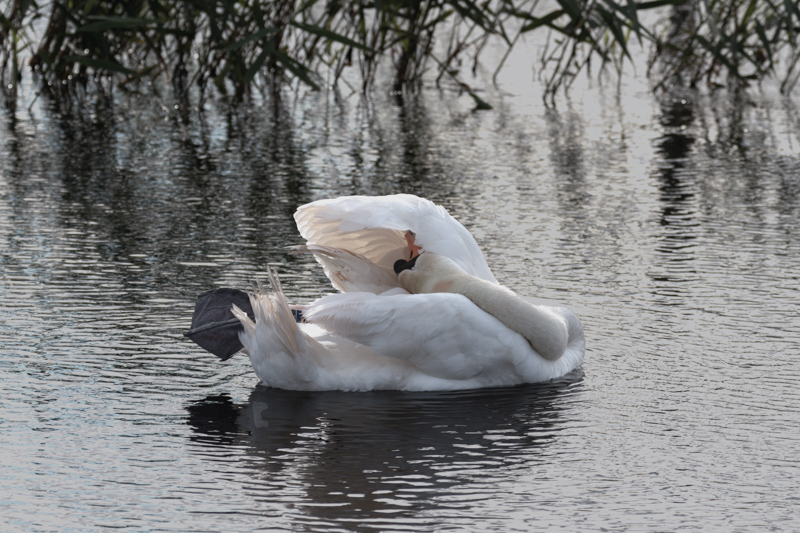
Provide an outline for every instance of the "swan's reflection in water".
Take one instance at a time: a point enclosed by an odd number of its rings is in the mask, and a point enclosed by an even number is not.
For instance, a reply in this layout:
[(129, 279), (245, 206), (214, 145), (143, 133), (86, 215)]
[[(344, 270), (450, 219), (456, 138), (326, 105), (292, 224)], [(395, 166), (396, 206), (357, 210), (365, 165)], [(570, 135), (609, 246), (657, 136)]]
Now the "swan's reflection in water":
[(579, 401), (583, 375), (580, 369), (555, 382), (510, 388), (455, 392), (410, 393), (391, 391), (364, 393), (324, 392), (296, 392), (258, 387), (251, 393), (248, 404), (238, 405), (227, 396), (211, 396), (189, 406), (188, 424), (192, 427), (195, 450), (218, 465), (208, 470), (223, 479), (236, 476), (250, 496), (285, 517), (290, 508), (308, 525), (317, 528), (346, 522), (349, 529), (370, 523), (369, 527), (399, 521), (420, 526), (421, 513), (428, 517), (424, 524), (432, 525), (427, 510), (444, 508), (453, 512), (448, 520), (458, 520), (459, 510), (468, 510), (477, 502), (491, 499), (517, 479), (534, 482), (535, 464), (558, 452), (552, 446), (569, 426), (571, 406)]

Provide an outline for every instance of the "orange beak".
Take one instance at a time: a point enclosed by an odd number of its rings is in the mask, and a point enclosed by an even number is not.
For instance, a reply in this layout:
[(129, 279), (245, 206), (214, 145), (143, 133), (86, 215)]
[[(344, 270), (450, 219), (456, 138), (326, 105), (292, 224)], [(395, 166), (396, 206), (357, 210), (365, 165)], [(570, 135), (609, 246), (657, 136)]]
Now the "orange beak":
[(421, 248), (420, 246), (415, 245), (415, 239), (414, 235), (410, 232), (406, 232), (405, 237), (409, 248), (411, 252), (411, 255), (409, 259), (413, 259), (415, 257), (419, 255)]

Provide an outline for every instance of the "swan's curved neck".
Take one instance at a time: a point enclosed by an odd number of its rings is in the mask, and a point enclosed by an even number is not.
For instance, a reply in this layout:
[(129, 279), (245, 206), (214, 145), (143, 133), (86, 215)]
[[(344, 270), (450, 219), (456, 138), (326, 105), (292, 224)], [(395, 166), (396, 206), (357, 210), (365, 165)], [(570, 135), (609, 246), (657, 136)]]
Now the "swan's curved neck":
[(565, 351), (568, 341), (568, 325), (564, 318), (548, 307), (532, 305), (521, 298), (505, 287), (486, 281), (466, 273), (453, 261), (441, 255), (425, 252), (418, 257), (415, 270), (403, 270), (399, 276), (401, 285), (408, 291), (416, 294), (423, 293), (446, 292), (460, 294), (468, 298), (479, 307), (496, 318), (510, 329), (525, 337), (536, 352), (544, 358), (553, 361), (559, 359)]

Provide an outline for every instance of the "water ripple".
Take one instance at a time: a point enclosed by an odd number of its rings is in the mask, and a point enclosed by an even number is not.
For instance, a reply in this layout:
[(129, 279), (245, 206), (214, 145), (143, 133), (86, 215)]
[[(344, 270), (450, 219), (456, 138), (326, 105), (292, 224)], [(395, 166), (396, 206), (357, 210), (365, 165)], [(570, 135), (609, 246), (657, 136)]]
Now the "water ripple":
[[(42, 104), (0, 131), (0, 375), (2, 379), (0, 516), (8, 531), (101, 530), (113, 527), (154, 531), (336, 531), (543, 530), (618, 531), (797, 531), (797, 500), (800, 323), (797, 319), (800, 197), (796, 126), (788, 107), (758, 101), (739, 117), (755, 134), (738, 147), (719, 131), (731, 118), (720, 114), (720, 102), (698, 102), (683, 130), (674, 126), (675, 102), (651, 100), (644, 89), (620, 101), (598, 89), (545, 113), (519, 96), (499, 95), (493, 113), (477, 113), (453, 95), (425, 92), (398, 100), (328, 100), (326, 94), (299, 94), (289, 108), (213, 110), (182, 128), (152, 117), (146, 104), (122, 99), (119, 119), (89, 123), (63, 110), (59, 119)], [(561, 301), (582, 317), (588, 349), (582, 370), (556, 383), (460, 393), (299, 393), (259, 388), (245, 356), (221, 363), (184, 339), (197, 293), (221, 286), (248, 288), (271, 265), (279, 266), (289, 299), (306, 303), (331, 289), (314, 259), (290, 255), (285, 247), (301, 243), (290, 215), (302, 203), (333, 195), (411, 192), (432, 198), (452, 211), (475, 235), (500, 281), (521, 293)]]

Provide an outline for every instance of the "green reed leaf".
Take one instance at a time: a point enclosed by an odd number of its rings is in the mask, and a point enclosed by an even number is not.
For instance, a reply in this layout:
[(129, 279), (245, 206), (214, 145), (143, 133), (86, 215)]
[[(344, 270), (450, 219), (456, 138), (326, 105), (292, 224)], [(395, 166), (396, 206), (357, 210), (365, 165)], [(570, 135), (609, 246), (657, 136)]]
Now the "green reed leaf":
[(273, 54), (275, 50), (274, 45), (274, 40), (270, 39), (263, 47), (262, 51), (248, 69), (245, 76), (245, 83), (250, 85), (256, 74), (262, 67), (268, 57)]
[(374, 50), (364, 45), (346, 37), (324, 28), (295, 21), (290, 21), (290, 25), (294, 26), (308, 33), (318, 35), (329, 40), (341, 43), (361, 50), (370, 53), (375, 53)]
[(525, 18), (532, 21), (531, 22), (522, 27), (520, 31), (522, 33), (531, 31), (541, 26), (545, 25), (554, 29), (561, 29), (556, 27), (551, 23), (566, 13), (564, 10), (556, 10), (541, 18), (537, 18), (532, 16), (526, 16)]
[(642, 43), (642, 30), (641, 25), (638, 18), (637, 12), (637, 8), (634, 0), (627, 0), (627, 9), (623, 10), (620, 8), (618, 9), (621, 13), (627, 17), (635, 34), (637, 35), (640, 46)]
[(85, 16), (89, 13), (96, 3), (97, 0), (88, 0), (83, 10), (83, 12), (84, 16)]
[(436, 26), (442, 22), (450, 17), (454, 12), (453, 10), (446, 10), (434, 19), (426, 23), (421, 29), (421, 31), (426, 31)]
[(582, 10), (579, 0), (557, 0), (558, 3), (570, 17), (573, 22), (577, 21), (581, 18), (581, 14)]
[(693, 38), (710, 52), (715, 58), (727, 68), (730, 74), (743, 81), (743, 78), (739, 72), (737, 67), (731, 63), (729, 59), (721, 52), (721, 44), (714, 45), (711, 43), (701, 35), (697, 34)]
[(636, 10), (646, 10), (663, 7), (670, 5), (673, 5), (685, 3), (686, 0), (651, 0), (653, 1), (643, 2), (636, 4)]
[(475, 110), (489, 110), (493, 109), (491, 105), (486, 102), (482, 99), (476, 94), (472, 91), (468, 91), (468, 94), (472, 97), (476, 104)]
[(79, 63), (97, 70), (103, 70), (120, 73), (128, 75), (136, 75), (135, 71), (127, 68), (115, 61), (104, 60), (82, 56), (77, 56), (72, 55), (62, 58), (67, 62)]
[(473, 2), (469, 0), (447, 0), (446, 3), (452, 6), (463, 18), (471, 20), (481, 27), (485, 32), (490, 33), (492, 32), (491, 25), (489, 22), (490, 18), (486, 15), (491, 13), (487, 3), (484, 8), (480, 8)]
[(243, 39), (218, 49), (222, 52), (228, 52), (236, 50), (248, 43), (260, 39), (277, 32), (280, 31), (280, 28), (274, 27), (266, 27), (253, 34)]
[(304, 66), (294, 61), (289, 56), (277, 50), (274, 53), (276, 60), (280, 62), (283, 66), (291, 72), (302, 81), (311, 87), (315, 90), (320, 90), (320, 87), (316, 83), (312, 81), (308, 75), (308, 69)]
[(784, 0), (784, 5), (786, 9), (787, 13), (788, 22), (791, 23), (791, 16), (789, 16), (789, 13), (793, 13), (800, 23), (800, 8), (796, 2), (791, 0)]
[(308, 0), (298, 8), (297, 13), (301, 13), (307, 10), (315, 5), (318, 1), (319, 0)]
[(137, 18), (115, 17), (92, 17), (89, 19), (98, 21), (78, 27), (77, 32), (101, 32), (110, 29), (131, 29), (154, 24), (163, 23), (166, 21), (159, 19), (147, 19)]
[(772, 46), (767, 37), (766, 32), (760, 21), (756, 20), (756, 31), (760, 39), (765, 50), (770, 63), (770, 65), (774, 65), (774, 60), (772, 52)]
[(749, 5), (739, 24), (739, 29), (744, 29), (755, 11), (758, 4), (758, 0), (751, 0)]
[(606, 23), (606, 27), (612, 34), (616, 42), (620, 44), (624, 54), (626, 56), (630, 59), (631, 57), (628, 51), (627, 46), (626, 39), (619, 20), (613, 13), (596, 4), (595, 9)]

